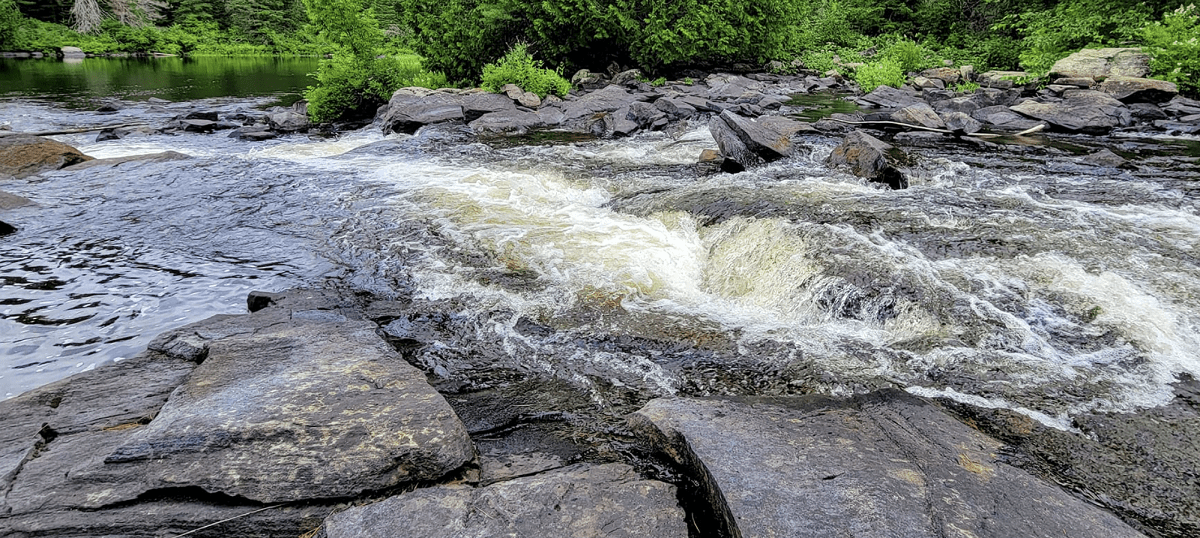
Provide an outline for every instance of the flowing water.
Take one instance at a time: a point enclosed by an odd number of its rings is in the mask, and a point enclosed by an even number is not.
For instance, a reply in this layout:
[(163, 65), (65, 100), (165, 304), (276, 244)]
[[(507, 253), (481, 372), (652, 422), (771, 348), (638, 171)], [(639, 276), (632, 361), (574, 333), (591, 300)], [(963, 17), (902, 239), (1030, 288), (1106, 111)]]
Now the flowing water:
[[(387, 333), (433, 341), (416, 359), (445, 377), (471, 379), (485, 358), (513, 369), (554, 376), (589, 388), (600, 404), (614, 397), (614, 387), (642, 395), (819, 392), (841, 394), (892, 385), (987, 406), (1012, 408), (1057, 427), (1069, 428), (1072, 414), (1097, 410), (1125, 410), (1163, 404), (1179, 374), (1200, 375), (1200, 217), (1195, 180), (1075, 165), (1049, 174), (1043, 165), (960, 155), (922, 158), (905, 192), (881, 189), (821, 164), (838, 140), (813, 136), (799, 156), (747, 173), (700, 176), (694, 169), (696, 156), (715, 142), (698, 126), (676, 139), (658, 132), (624, 140), (578, 141), (511, 147), (475, 142), (448, 128), (383, 138), (374, 127), (328, 140), (297, 136), (251, 144), (213, 135), (152, 136), (97, 143), (88, 135), (57, 137), (98, 158), (172, 150), (194, 156), (185, 162), (131, 163), (0, 183), (0, 189), (27, 197), (40, 204), (5, 216), (21, 230), (0, 240), (0, 394), (10, 395), (139, 351), (155, 333), (217, 313), (243, 312), (246, 292), (312, 285), (414, 299), (426, 309), (388, 324)], [(18, 130), (114, 120), (45, 104), (14, 101), (3, 104)], [(255, 104), (218, 99), (201, 106), (230, 111)], [(156, 113), (133, 105), (120, 114), (144, 119)]]

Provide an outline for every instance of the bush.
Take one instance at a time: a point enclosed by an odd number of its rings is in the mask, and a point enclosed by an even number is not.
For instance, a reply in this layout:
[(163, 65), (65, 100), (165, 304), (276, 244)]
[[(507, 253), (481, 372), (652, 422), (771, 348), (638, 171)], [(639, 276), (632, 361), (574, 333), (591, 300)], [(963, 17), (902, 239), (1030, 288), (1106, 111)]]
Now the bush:
[(497, 93), (507, 84), (514, 84), (526, 91), (534, 93), (543, 98), (552, 93), (562, 96), (567, 94), (571, 87), (570, 82), (562, 77), (561, 72), (544, 68), (540, 60), (536, 60), (529, 54), (527, 44), (521, 43), (514, 46), (506, 55), (496, 62), (484, 65), (482, 75), (482, 88)]
[(1194, 4), (1179, 8), (1166, 14), (1161, 22), (1150, 23), (1141, 31), (1146, 43), (1144, 50), (1152, 55), (1151, 69), (1155, 76), (1175, 83), (1185, 92), (1194, 95), (1200, 92), (1200, 17)]
[(905, 83), (905, 76), (899, 63), (890, 57), (884, 57), (875, 62), (869, 63), (858, 68), (854, 75), (856, 81), (864, 92), (870, 92), (882, 85), (886, 85), (898, 88)]
[(929, 63), (926, 57), (926, 52), (922, 46), (910, 40), (901, 39), (886, 48), (883, 52), (884, 57), (892, 59), (899, 65), (902, 72), (916, 71), (928, 67)]
[(17, 31), (21, 24), (22, 16), (13, 0), (0, 0), (0, 50), (12, 50), (18, 47)]
[(1058, 3), (1043, 11), (1029, 11), (1010, 15), (996, 25), (996, 31), (1015, 30), (1023, 39), (1023, 50), (1020, 54), (1020, 63), (1025, 70), (1035, 73), (1046, 73), (1056, 61), (1082, 48), (1091, 47), (1114, 46), (1137, 39), (1139, 31), (1150, 19), (1153, 8), (1145, 2), (1130, 0), (1071, 0)]

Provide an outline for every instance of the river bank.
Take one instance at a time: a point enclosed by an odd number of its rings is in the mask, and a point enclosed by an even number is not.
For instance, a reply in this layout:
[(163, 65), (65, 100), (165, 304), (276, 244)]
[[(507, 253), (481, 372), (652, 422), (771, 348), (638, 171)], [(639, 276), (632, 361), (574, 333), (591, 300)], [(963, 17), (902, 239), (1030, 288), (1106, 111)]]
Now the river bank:
[[(434, 509), (461, 532), (542, 532), (548, 528), (650, 535), (826, 534), (836, 529), (945, 535), (965, 530), (979, 536), (1191, 536), (1196, 530), (1194, 393), (1197, 267), (1190, 253), (1196, 228), (1194, 146), (1132, 135), (1152, 122), (1113, 127), (1115, 136), (1049, 132), (1017, 139), (865, 131), (904, 150), (905, 190), (889, 190), (827, 163), (848, 129), (877, 127), (838, 122), (898, 121), (891, 110), (804, 111), (806, 76), (717, 77), (684, 87), (606, 86), (532, 113), (562, 119), (550, 136), (533, 128), (481, 132), (486, 114), (527, 117), (521, 97), (454, 92), (406, 95), (361, 131), (315, 140), (282, 128), (297, 110), (255, 111), (237, 103), (129, 103), (103, 115), (20, 104), (22, 129), (149, 119), (150, 129), (98, 141), (93, 133), (62, 136), (98, 158), (83, 167), (4, 180), (0, 188), (35, 202), (0, 214), (15, 229), (2, 240), (32, 259), (4, 288), (16, 300), (86, 280), (87, 267), (42, 286), (71, 263), (104, 258), (67, 240), (91, 237), (121, 251), (126, 269), (188, 271), (174, 280), (133, 282), (166, 290), (157, 300), (196, 304), (235, 296), (224, 317), (197, 312), (176, 330), (139, 329), (150, 342), (79, 375), (4, 401), (5, 521), (15, 536), (149, 535), (181, 532), (264, 508), (198, 535), (367, 535), (420, 525)], [(774, 159), (737, 128), (753, 109), (787, 146)], [(9, 301), (13, 313), (62, 320), (86, 300), (62, 295), (62, 316)], [(447, 118), (406, 133), (418, 105)], [(687, 119), (678, 112), (692, 90), (711, 96)], [(129, 154), (177, 151), (188, 159), (127, 160)], [(246, 295), (247, 288), (283, 290), (293, 282), (322, 288)], [(742, 158), (742, 173), (718, 173), (725, 160)], [(204, 286), (221, 281), (236, 286), (205, 296)], [(473, 99), (499, 107), (475, 116)], [(704, 149), (718, 150), (718, 161), (697, 162)]]

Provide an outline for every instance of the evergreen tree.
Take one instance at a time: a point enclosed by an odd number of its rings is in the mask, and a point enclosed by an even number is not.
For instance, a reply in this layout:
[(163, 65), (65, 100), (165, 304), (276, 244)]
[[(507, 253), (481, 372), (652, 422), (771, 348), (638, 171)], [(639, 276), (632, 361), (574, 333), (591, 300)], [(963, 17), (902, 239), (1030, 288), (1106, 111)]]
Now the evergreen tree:
[(172, 23), (189, 26), (216, 23), (224, 12), (224, 3), (220, 0), (177, 0), (173, 6), (170, 19)]
[(11, 50), (17, 47), (16, 38), (16, 30), (20, 25), (22, 18), (21, 14), (13, 0), (0, 0), (0, 50)]

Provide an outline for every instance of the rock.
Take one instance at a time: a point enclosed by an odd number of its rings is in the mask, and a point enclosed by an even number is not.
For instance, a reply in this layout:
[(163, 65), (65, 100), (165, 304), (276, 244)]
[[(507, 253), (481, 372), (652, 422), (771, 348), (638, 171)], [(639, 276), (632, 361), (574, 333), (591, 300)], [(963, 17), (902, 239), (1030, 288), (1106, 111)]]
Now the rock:
[[(709, 149), (704, 149), (701, 153), (698, 159), (697, 168), (697, 172), (703, 175), (708, 175), (716, 173), (723, 170), (724, 159), (719, 150)], [(734, 170), (729, 173), (735, 173), (743, 170)]]
[(464, 121), (470, 124), (487, 113), (517, 110), (513, 100), (504, 95), (486, 92), (463, 95), (455, 98), (461, 107)]
[(913, 81), (914, 86), (921, 89), (945, 89), (945, 83), (939, 79), (932, 79), (922, 76), (916, 76)]
[(631, 115), (629, 107), (624, 107), (612, 113), (604, 114), (602, 119), (603, 129), (602, 136), (609, 137), (620, 137), (629, 136), (639, 129), (638, 123), (629, 118)]
[(1169, 117), (1159, 106), (1151, 103), (1131, 103), (1129, 107), (1133, 119), (1140, 121), (1149, 122), (1156, 120), (1164, 120)]
[(579, 464), (558, 470), (503, 482), (480, 488), (465, 486), (443, 486), (420, 489), (365, 506), (356, 507), (331, 515), (325, 522), (327, 538), (378, 538), (400, 536), (447, 537), (528, 537), (545, 536), (552, 528), (555, 535), (592, 538), (609, 537), (664, 537), (685, 538), (688, 534), (685, 515), (675, 499), (675, 487), (661, 482), (641, 479), (628, 465), (618, 464), (597, 465)]
[(108, 114), (117, 112), (121, 110), (122, 108), (120, 104), (115, 102), (111, 102), (102, 105), (97, 108), (95, 112)]
[(87, 56), (80, 48), (72, 46), (65, 46), (60, 48), (60, 56), (64, 58), (83, 58)]
[(23, 207), (34, 206), (34, 202), (25, 197), (1, 191), (0, 192), (0, 211), (6, 211)]
[(0, 175), (6, 174), (20, 179), (46, 171), (56, 170), (93, 159), (68, 145), (48, 138), (22, 134), (0, 135)]
[(958, 136), (967, 135), (979, 132), (982, 127), (981, 123), (970, 116), (962, 112), (951, 112), (941, 116), (945, 123), (945, 128), (949, 130)]
[(530, 111), (513, 108), (494, 112), (490, 112), (469, 123), (468, 126), (478, 134), (485, 135), (495, 135), (499, 134), (510, 135), (526, 134), (529, 130), (545, 126), (545, 122), (540, 114)]
[(541, 99), (535, 94), (531, 92), (527, 92), (515, 84), (507, 84), (501, 88), (501, 92), (514, 101), (526, 107), (533, 109), (541, 106)]
[(1028, 73), (1021, 71), (994, 71), (983, 72), (978, 78), (978, 82), (982, 87), (1002, 89), (1012, 89), (1015, 85), (1015, 81), (1021, 79), (1028, 77)]
[(1143, 536), (1111, 514), (1006, 463), (1002, 444), (956, 421), (930, 403), (894, 389), (844, 399), (816, 396), (653, 400), (629, 418), (630, 426), (673, 460), (699, 477), (701, 488), (726, 528), (724, 535), (811, 537), (852, 535), (921, 537), (966, 536), (1075, 536), (1138, 537)]
[(625, 86), (637, 82), (642, 75), (641, 71), (637, 69), (631, 69), (614, 74), (611, 80), (611, 84), (621, 86)]
[(942, 80), (944, 88), (947, 85), (956, 84), (961, 80), (962, 76), (960, 69), (948, 67), (927, 69), (920, 72), (920, 76), (930, 79)]
[(880, 86), (866, 95), (861, 97), (860, 100), (870, 104), (884, 108), (902, 108), (911, 105), (923, 102), (914, 91), (899, 89), (888, 86)]
[(1052, 126), (1062, 130), (1092, 134), (1103, 134), (1118, 126), (1129, 125), (1131, 120), (1130, 110), (1120, 102), (1109, 95), (1095, 90), (1070, 90), (1065, 92), (1063, 101), (1058, 103), (1043, 103), (1028, 101), (1009, 107), (1012, 111), (1046, 122)]
[(111, 158), (95, 159), (63, 168), (66, 171), (77, 171), (100, 166), (110, 166), (115, 167), (125, 163), (136, 162), (162, 162), (192, 159), (190, 155), (185, 154), (173, 151), (166, 151), (155, 153)]
[(1188, 123), (1177, 121), (1158, 120), (1153, 122), (1156, 128), (1166, 131), (1169, 135), (1189, 135), (1200, 134), (1200, 123)]
[(1095, 81), (1092, 77), (1061, 77), (1054, 80), (1054, 84), (1058, 85), (1078, 87), (1084, 89), (1089, 89), (1094, 85)]
[(1101, 49), (1083, 49), (1055, 62), (1050, 70), (1050, 74), (1066, 77), (1084, 77), (1098, 80), (1113, 76), (1119, 76), (1143, 78), (1150, 74), (1150, 56), (1137, 48), (1103, 48)]
[(664, 127), (667, 121), (659, 122), (666, 119), (667, 115), (654, 105), (643, 102), (634, 102), (629, 105), (627, 114), (625, 118), (637, 124), (639, 128), (646, 129), (652, 129)]
[(1080, 158), (1082, 162), (1099, 166), (1110, 167), (1118, 167), (1127, 163), (1125, 159), (1107, 149), (1103, 149), (1099, 151)]
[(971, 113), (972, 117), (986, 124), (991, 125), (1002, 130), (1010, 130), (1016, 132), (1023, 131), (1043, 123), (1012, 111), (1006, 106), (998, 105), (983, 108)]
[(186, 132), (210, 133), (216, 130), (217, 125), (216, 121), (197, 119), (185, 119), (178, 122), (178, 128)]
[(971, 81), (975, 80), (977, 74), (973, 65), (963, 65), (959, 67), (959, 72), (961, 80), (966, 81)]
[(748, 78), (735, 75), (723, 74), (714, 74), (705, 79), (709, 89), (707, 93), (710, 99), (734, 101), (740, 98), (748, 92), (758, 95), (765, 86), (762, 82)]
[(130, 127), (121, 127), (105, 129), (98, 133), (96, 139), (97, 142), (112, 140), (123, 139), (130, 136), (141, 135), (141, 136), (155, 134), (156, 130), (147, 126), (134, 126)]
[(312, 125), (306, 115), (295, 110), (289, 109), (279, 112), (272, 113), (267, 115), (267, 121), (271, 128), (277, 131), (286, 133), (307, 131)]
[(230, 138), (235, 138), (248, 141), (260, 141), (278, 138), (278, 133), (270, 130), (266, 125), (257, 125), (255, 126), (245, 127), (233, 130), (229, 135)]
[(565, 102), (563, 107), (564, 115), (564, 123), (569, 123), (607, 112), (613, 112), (630, 105), (633, 101), (646, 101), (645, 96), (632, 94), (619, 86), (611, 85), (589, 93), (573, 101)]
[(218, 113), (214, 111), (194, 111), (185, 115), (182, 119), (189, 120), (205, 120), (214, 122), (218, 122)]
[(1200, 114), (1200, 101), (1189, 99), (1181, 96), (1177, 96), (1161, 108), (1162, 110), (1170, 116), (1188, 116), (1196, 114)]
[(585, 69), (581, 69), (572, 76), (571, 81), (572, 86), (585, 90), (592, 90), (602, 88), (608, 84), (608, 77), (600, 73), (593, 73)]
[(903, 154), (890, 145), (867, 134), (860, 130), (855, 130), (846, 136), (842, 142), (832, 152), (826, 161), (831, 167), (848, 166), (853, 174), (871, 181), (889, 185), (893, 189), (906, 189), (909, 183), (897, 166), (904, 158)]
[(692, 105), (681, 99), (662, 98), (657, 100), (653, 103), (654, 107), (667, 115), (672, 120), (677, 120), (690, 118), (696, 115), (697, 111)]
[(925, 103), (918, 103), (903, 108), (891, 114), (892, 121), (914, 125), (918, 125), (933, 128), (946, 128), (944, 123), (931, 106)]
[[(444, 93), (433, 93), (425, 95), (412, 95), (402, 89), (393, 94), (382, 120), (384, 135), (395, 132), (412, 134), (425, 125), (447, 122), (456, 122), (460, 123), (465, 121), (463, 101), (460, 96)], [(511, 107), (511, 100), (501, 95), (496, 96), (506, 99)]]
[(938, 114), (946, 114), (954, 112), (959, 112), (969, 114), (983, 107), (975, 96), (969, 96), (957, 97), (950, 99), (940, 100), (933, 103), (932, 107)]
[(147, 103), (154, 105), (159, 105), (168, 104), (172, 102), (168, 100), (155, 97), (151, 97), (147, 99)]
[(778, 116), (764, 117), (757, 121), (737, 115), (728, 110), (710, 120), (709, 129), (725, 158), (733, 160), (744, 167), (748, 167), (778, 160), (790, 156), (793, 151), (790, 137), (798, 131), (808, 128), (806, 124)]
[(1098, 90), (1108, 94), (1120, 101), (1126, 103), (1161, 103), (1168, 102), (1178, 94), (1178, 88), (1173, 82), (1152, 79), (1121, 76), (1110, 76), (1099, 85)]

